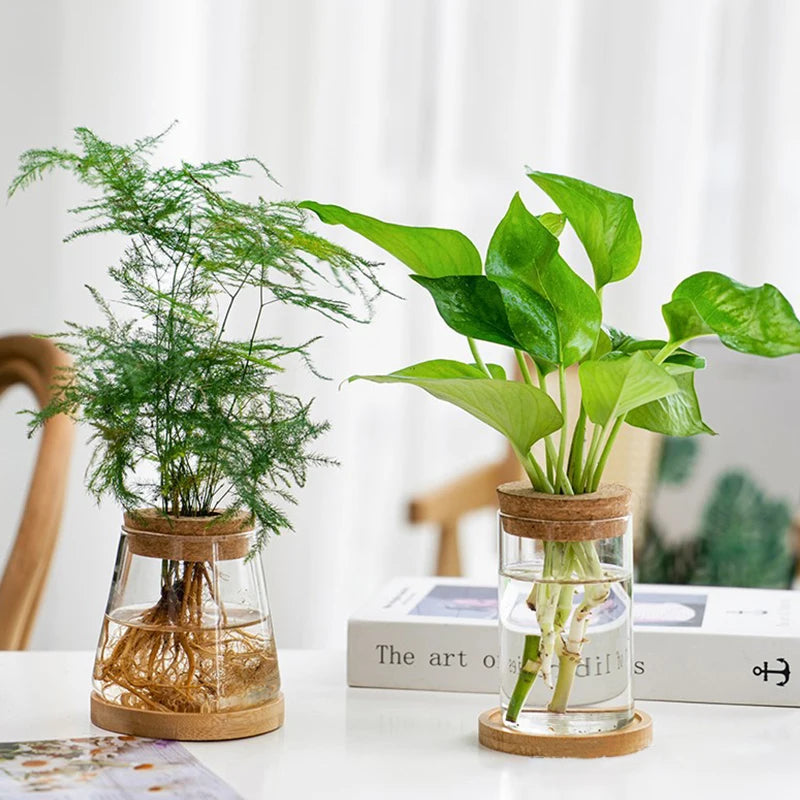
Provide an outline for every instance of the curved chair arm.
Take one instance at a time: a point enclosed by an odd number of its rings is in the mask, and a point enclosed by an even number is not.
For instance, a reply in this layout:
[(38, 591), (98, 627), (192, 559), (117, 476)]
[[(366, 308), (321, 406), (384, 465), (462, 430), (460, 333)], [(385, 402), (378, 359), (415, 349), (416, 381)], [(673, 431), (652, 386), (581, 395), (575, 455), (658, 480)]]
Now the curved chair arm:
[[(35, 466), (17, 535), (0, 582), (0, 649), (24, 649), (28, 643), (49, 570), (61, 520), (73, 433), (73, 422), (62, 414), (44, 423)], [(21, 384), (29, 386), (40, 408), (48, 404), (58, 369), (71, 365), (69, 357), (48, 340), (25, 336), (0, 337), (0, 396), (10, 385)]]

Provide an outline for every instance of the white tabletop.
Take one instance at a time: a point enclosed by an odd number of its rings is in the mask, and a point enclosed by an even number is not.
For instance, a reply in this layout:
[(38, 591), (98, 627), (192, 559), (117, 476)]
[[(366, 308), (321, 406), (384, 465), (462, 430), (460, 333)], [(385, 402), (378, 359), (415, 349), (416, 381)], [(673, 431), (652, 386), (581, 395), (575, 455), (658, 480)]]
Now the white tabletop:
[[(477, 742), (477, 715), (497, 701), (488, 695), (347, 688), (343, 654), (317, 651), (283, 651), (279, 654), (287, 710), (286, 724), (281, 730), (251, 739), (220, 743), (187, 743), (189, 750), (248, 799), (317, 798), (436, 798), (440, 800), (537, 800), (541, 798), (634, 798), (638, 800), (737, 797), (752, 799), (796, 796), (800, 782), (800, 709), (643, 702), (639, 705), (654, 718), (655, 744), (645, 752), (623, 757), (582, 761), (530, 759), (484, 750)], [(74, 737), (98, 732), (88, 719), (88, 694), (92, 657), (89, 653), (0, 652), (0, 741)]]

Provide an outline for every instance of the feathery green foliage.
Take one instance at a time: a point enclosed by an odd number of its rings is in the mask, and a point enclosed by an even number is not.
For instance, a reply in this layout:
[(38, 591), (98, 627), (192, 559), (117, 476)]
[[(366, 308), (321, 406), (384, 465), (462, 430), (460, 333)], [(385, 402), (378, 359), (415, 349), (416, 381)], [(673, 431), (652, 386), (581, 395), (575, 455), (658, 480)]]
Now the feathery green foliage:
[[(88, 488), (98, 498), (109, 493), (129, 509), (146, 503), (174, 515), (207, 515), (223, 503), (229, 510), (250, 509), (259, 525), (259, 547), (268, 535), (292, 527), (278, 501), (293, 502), (292, 487), (303, 484), (310, 464), (331, 462), (309, 449), (329, 424), (311, 419), (309, 402), (275, 389), (274, 378), (289, 357), (299, 358), (313, 373), (309, 350), (315, 339), (288, 344), (279, 337), (263, 335), (270, 304), (283, 303), (314, 311), (338, 322), (366, 321), (350, 307), (347, 295), (356, 295), (366, 307), (381, 288), (375, 276), (375, 266), (305, 229), (305, 213), (291, 202), (239, 202), (217, 185), (222, 181), (244, 177), (249, 166), (270, 177), (266, 167), (254, 158), (167, 167), (152, 167), (148, 158), (165, 134), (138, 140), (131, 147), (108, 143), (83, 127), (75, 130), (77, 150), (37, 149), (23, 153), (9, 196), (55, 169), (67, 170), (96, 192), (94, 198), (70, 211), (86, 221), (65, 240), (111, 231), (130, 237), (119, 263), (108, 270), (121, 292), (114, 305), (88, 286), (105, 320), (96, 326), (70, 323), (59, 344), (74, 357), (74, 368), (61, 376), (56, 400), (34, 416), (33, 427), (59, 412), (82, 418), (93, 430), (94, 453), (87, 475)], [(249, 338), (236, 340), (227, 333), (231, 319), (249, 311), (253, 316)]]

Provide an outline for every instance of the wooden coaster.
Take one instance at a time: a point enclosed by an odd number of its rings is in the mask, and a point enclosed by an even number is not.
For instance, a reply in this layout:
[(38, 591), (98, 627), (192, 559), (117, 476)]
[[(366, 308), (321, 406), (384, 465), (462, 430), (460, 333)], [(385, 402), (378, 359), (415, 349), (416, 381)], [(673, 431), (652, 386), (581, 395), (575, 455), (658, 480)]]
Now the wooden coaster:
[(126, 708), (106, 701), (93, 691), (91, 697), (91, 720), (93, 724), (114, 732), (146, 737), (190, 741), (221, 740), (237, 739), (263, 734), (281, 727), (284, 721), (284, 702), (282, 693), (266, 704), (242, 710), (207, 713), (189, 713), (163, 712)]
[(479, 718), (479, 741), (483, 746), (496, 750), (517, 755), (548, 757), (592, 758), (623, 755), (636, 752), (649, 746), (652, 742), (652, 719), (646, 712), (634, 711), (634, 719), (626, 726), (615, 731), (594, 734), (566, 735), (533, 734), (511, 729), (503, 725), (501, 708), (495, 708), (482, 713)]

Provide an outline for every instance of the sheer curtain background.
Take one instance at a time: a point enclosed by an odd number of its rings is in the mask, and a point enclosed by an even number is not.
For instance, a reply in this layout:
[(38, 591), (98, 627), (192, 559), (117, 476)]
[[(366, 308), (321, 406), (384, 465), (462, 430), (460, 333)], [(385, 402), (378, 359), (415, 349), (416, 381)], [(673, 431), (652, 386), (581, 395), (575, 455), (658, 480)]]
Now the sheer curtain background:
[[(800, 299), (795, 237), (800, 198), (799, 4), (777, 0), (564, 0), (560, 3), (500, 0), (286, 0), (17, 2), (0, 0), (0, 182), (12, 179), (18, 154), (29, 146), (69, 145), (72, 128), (81, 124), (114, 141), (129, 141), (179, 120), (158, 158), (196, 160), (256, 154), (268, 164), (283, 188), (241, 184), (245, 193), (333, 202), (393, 221), (461, 228), (483, 250), (515, 190), (537, 211), (551, 207), (524, 174), (524, 166), (569, 174), (633, 195), (645, 238), (641, 266), (630, 280), (605, 292), (610, 317), (629, 332), (658, 335), (661, 331), (660, 306), (679, 279), (698, 269), (720, 269), (747, 283), (777, 282), (796, 304)], [(346, 616), (389, 576), (425, 573), (433, 567), (434, 531), (408, 526), (403, 512), (408, 497), (500, 454), (503, 442), (468, 417), (409, 388), (337, 384), (349, 374), (385, 371), (433, 357), (467, 358), (464, 341), (441, 325), (431, 302), (396, 263), (386, 263), (384, 281), (407, 299), (382, 298), (370, 327), (338, 328), (279, 312), (269, 322), (290, 340), (326, 334), (316, 350), (317, 365), (334, 380), (321, 384), (299, 374), (286, 378), (293, 389), (316, 396), (316, 413), (333, 424), (321, 447), (343, 466), (313, 472), (292, 513), (296, 531), (270, 543), (265, 556), (279, 646), (344, 646)], [(69, 177), (55, 175), (0, 207), (1, 272), (0, 333), (59, 330), (62, 320), (95, 318), (84, 283), (110, 288), (104, 272), (119, 251), (119, 241), (98, 239), (61, 244), (73, 221), (65, 210), (84, 196)], [(57, 649), (93, 648), (112, 570), (121, 513), (110, 501), (97, 508), (81, 484), (90, 449), (81, 443), (75, 455), (60, 543), (32, 646)], [(19, 389), (0, 401), (0, 501), (7, 513), (0, 529), (0, 560), (13, 534), (34, 451), (15, 412), (30, 402)], [(488, 577), (494, 570), (492, 518), (478, 514), (461, 532), (468, 572)], [(380, 253), (333, 227), (324, 233), (370, 257)], [(567, 256), (581, 263), (576, 242), (566, 241)]]

